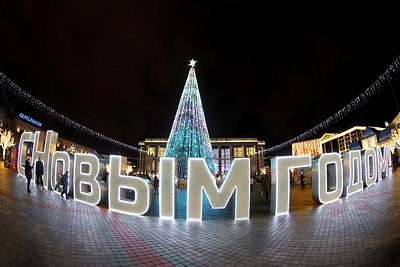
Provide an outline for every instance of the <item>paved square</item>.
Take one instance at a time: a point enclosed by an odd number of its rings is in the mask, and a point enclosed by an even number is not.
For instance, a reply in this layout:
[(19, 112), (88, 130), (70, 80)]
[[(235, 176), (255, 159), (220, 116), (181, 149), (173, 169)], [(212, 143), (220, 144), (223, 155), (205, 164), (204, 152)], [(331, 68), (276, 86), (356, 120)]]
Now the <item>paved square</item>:
[(168, 220), (158, 218), (158, 197), (155, 196), (154, 205), (145, 216), (133, 216), (110, 211), (105, 207), (96, 207), (76, 201), (72, 198), (67, 200), (54, 192), (31, 184), (32, 193), (26, 193), (26, 179), (13, 171), (0, 166), (0, 266), (378, 266), (400, 266), (400, 171), (384, 179), (377, 184), (355, 194), (329, 204), (319, 205), (312, 200), (310, 183), (302, 190), (299, 185), (291, 185), (291, 197), (290, 214), (275, 216), (269, 214), (269, 210), (257, 184), (252, 192), (250, 220), (236, 221), (232, 219), (231, 204), (224, 210), (212, 210), (208, 203), (204, 204), (203, 221), (186, 221), (185, 190), (178, 190), (178, 219)]

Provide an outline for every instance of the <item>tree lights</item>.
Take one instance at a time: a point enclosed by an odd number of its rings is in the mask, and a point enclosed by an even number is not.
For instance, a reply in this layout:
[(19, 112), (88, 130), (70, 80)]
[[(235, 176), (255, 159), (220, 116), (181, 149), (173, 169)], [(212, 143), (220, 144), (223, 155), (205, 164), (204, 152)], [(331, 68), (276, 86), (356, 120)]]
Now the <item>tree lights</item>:
[(0, 146), (2, 147), (3, 151), (3, 158), (5, 158), (5, 154), (7, 149), (15, 145), (13, 134), (12, 132), (8, 130), (5, 130), (0, 132), (1, 135), (0, 140)]
[(166, 148), (165, 156), (170, 157), (177, 158), (177, 174), (179, 178), (187, 178), (188, 158), (205, 158), (207, 165), (212, 172), (216, 171), (211, 144), (209, 136), (199, 91), (194, 67), (196, 62), (193, 58), (189, 63), (190, 68), (189, 72), (175, 117)]

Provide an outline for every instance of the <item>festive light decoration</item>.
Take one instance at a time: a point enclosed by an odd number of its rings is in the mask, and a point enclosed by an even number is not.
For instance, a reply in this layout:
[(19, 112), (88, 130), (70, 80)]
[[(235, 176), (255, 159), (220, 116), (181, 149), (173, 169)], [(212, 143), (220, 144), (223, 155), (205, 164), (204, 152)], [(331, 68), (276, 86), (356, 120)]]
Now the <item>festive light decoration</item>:
[(392, 64), (387, 68), (383, 74), (379, 76), (377, 80), (369, 87), (362, 93), (354, 99), (348, 104), (337, 112), (324, 121), (298, 136), (278, 145), (266, 149), (255, 153), (254, 154), (268, 153), (276, 151), (288, 146), (293, 143), (301, 141), (323, 131), (331, 125), (339, 121), (360, 106), (365, 103), (373, 96), (377, 93), (381, 91), (386, 83), (390, 83), (394, 75), (398, 74), (400, 67), (400, 56), (398, 56)]
[(59, 113), (55, 110), (46, 105), (25, 91), (8, 78), (7, 76), (0, 72), (0, 85), (5, 88), (17, 97), (22, 100), (26, 102), (32, 106), (48, 115), (62, 123), (81, 132), (92, 136), (96, 138), (114, 145), (124, 148), (124, 149), (147, 153), (146, 151), (137, 148), (113, 139), (106, 136), (84, 126), (78, 123)]
[(187, 178), (188, 158), (205, 158), (210, 171), (215, 172), (216, 170), (215, 164), (213, 160), (213, 154), (200, 95), (199, 91), (194, 67), (196, 62), (193, 58), (188, 66), (191, 66), (183, 91), (170, 134), (166, 148), (165, 157), (170, 157), (177, 158), (177, 176), (180, 178)]
[(321, 143), (319, 139), (314, 139), (312, 140), (307, 140), (303, 142), (293, 143), (292, 146), (292, 155), (296, 156), (305, 155), (310, 155), (315, 156), (320, 155), (322, 154), (322, 150)]
[(1, 132), (0, 143), (1, 148), (2, 146), (3, 152), (3, 160), (5, 157), (5, 153), (8, 148), (14, 146), (15, 144), (13, 134), (12, 132), (8, 130), (5, 130)]

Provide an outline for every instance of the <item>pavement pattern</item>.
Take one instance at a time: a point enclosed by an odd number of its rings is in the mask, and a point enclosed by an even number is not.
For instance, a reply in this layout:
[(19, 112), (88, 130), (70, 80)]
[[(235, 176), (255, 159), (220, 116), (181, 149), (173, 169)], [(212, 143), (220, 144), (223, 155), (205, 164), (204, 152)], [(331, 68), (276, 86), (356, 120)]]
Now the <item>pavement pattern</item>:
[(305, 189), (301, 189), (300, 185), (291, 185), (290, 214), (275, 216), (269, 214), (269, 209), (264, 196), (260, 196), (260, 186), (256, 184), (251, 195), (251, 205), (250, 220), (232, 220), (232, 202), (223, 210), (213, 210), (207, 202), (203, 204), (203, 221), (187, 221), (185, 204), (186, 198), (186, 190), (178, 188), (178, 214), (177, 219), (170, 220), (158, 218), (158, 196), (154, 196), (153, 205), (145, 216), (138, 216), (109, 211), (106, 206), (93, 206), (70, 199), (61, 198), (60, 194), (31, 184), (31, 193), (26, 192), (26, 179), (13, 171), (0, 165), (0, 266), (378, 266), (400, 266), (400, 170), (372, 186), (360, 192), (331, 203), (321, 205), (313, 202), (311, 192), (311, 184), (307, 184)]

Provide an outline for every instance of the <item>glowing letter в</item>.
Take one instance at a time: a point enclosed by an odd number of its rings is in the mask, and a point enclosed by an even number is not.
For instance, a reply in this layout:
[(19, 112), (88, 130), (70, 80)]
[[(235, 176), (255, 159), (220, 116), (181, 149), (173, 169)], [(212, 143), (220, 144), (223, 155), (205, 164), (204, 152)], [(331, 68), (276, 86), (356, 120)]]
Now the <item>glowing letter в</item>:
[(224, 209), (234, 191), (236, 191), (235, 200), (235, 206), (234, 215), (235, 219), (249, 219), (250, 203), (250, 160), (247, 158), (239, 159), (235, 159), (220, 189), (216, 185), (204, 159), (202, 158), (189, 158), (189, 165), (188, 175), (187, 218), (189, 220), (202, 220), (202, 191), (204, 191), (210, 202), (211, 206), (215, 209)]
[(160, 194), (160, 201), (159, 205), (160, 209), (160, 218), (167, 218), (172, 219), (176, 217), (176, 198), (175, 175), (175, 158), (161, 158), (160, 163), (160, 189), (161, 187)]
[[(121, 157), (112, 155), (110, 158), (109, 190), (109, 206), (110, 210), (114, 210), (126, 213), (134, 214), (139, 215), (146, 213), (149, 207), (150, 199), (149, 201), (150, 194), (148, 184), (140, 177), (121, 175)], [(135, 201), (130, 201), (122, 200), (120, 194), (122, 189), (131, 189), (135, 191)]]
[[(312, 186), (312, 196), (315, 202), (324, 203), (332, 202), (340, 198), (342, 194), (343, 190), (343, 169), (342, 164), (341, 155), (337, 153), (329, 153), (327, 154), (323, 154), (318, 160), (314, 160), (312, 170), (313, 177)], [(335, 171), (328, 172), (328, 164), (334, 164), (335, 168)], [(335, 190), (331, 191), (328, 190), (329, 185), (335, 184)], [(330, 176), (329, 179), (335, 179), (335, 182), (333, 184), (333, 180), (328, 181), (328, 175)]]
[(40, 131), (35, 131), (35, 139), (33, 151), (33, 158), (32, 163), (35, 168), (36, 162), (40, 156), (43, 163), (43, 183), (45, 188), (50, 188), (51, 172), (51, 167), (50, 165), (52, 161), (52, 156), (56, 150), (57, 139), (58, 137), (58, 133), (50, 130), (46, 132), (45, 142), (43, 146), (44, 147), (43, 151), (39, 151), (39, 145), (41, 145), (40, 135)]
[(74, 175), (75, 179), (74, 186), (74, 199), (78, 200), (88, 204), (95, 205), (99, 204), (102, 196), (102, 191), (99, 182), (96, 180), (99, 179), (99, 174), (100, 166), (99, 159), (95, 155), (91, 154), (87, 154), (75, 153)]
[(373, 148), (369, 148), (364, 151), (363, 160), (363, 176), (364, 186), (368, 187), (375, 184), (376, 183), (377, 175), (377, 161), (376, 152)]
[(344, 174), (343, 191), (342, 195), (345, 196), (353, 194), (362, 190), (363, 189), (362, 174), (362, 165), (361, 154), (360, 150), (357, 150), (344, 153), (343, 156)]
[[(26, 156), (25, 158), (27, 146), (25, 143), (33, 143), (34, 141), (34, 134), (31, 132), (23, 132), (20, 138), (20, 145), (18, 153), (18, 165), (17, 163), (18, 173), (21, 175), (25, 177), (25, 169), (22, 165), (22, 163), (25, 164)], [(32, 160), (31, 163), (32, 165)]]
[(277, 157), (271, 160), (271, 165), (272, 169), (271, 176), (271, 206), (270, 213), (276, 215), (285, 214), (289, 212), (290, 197), (290, 181), (289, 170), (290, 168), (303, 167), (311, 166), (311, 157), (307, 155), (308, 156), (297, 156), (281, 157)]

